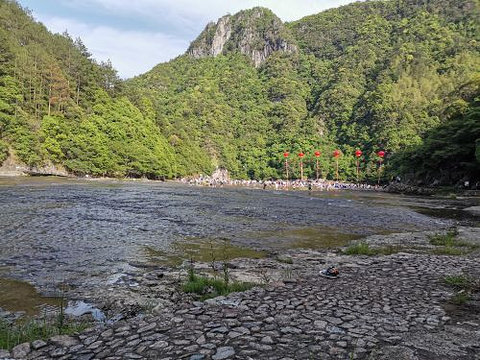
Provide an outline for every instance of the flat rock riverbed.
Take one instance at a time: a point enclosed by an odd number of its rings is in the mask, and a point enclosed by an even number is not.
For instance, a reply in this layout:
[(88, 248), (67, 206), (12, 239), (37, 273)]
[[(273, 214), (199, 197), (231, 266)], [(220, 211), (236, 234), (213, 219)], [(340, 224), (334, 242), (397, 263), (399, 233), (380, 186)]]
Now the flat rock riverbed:
[[(11, 353), (3, 352), (5, 357), (32, 359), (214, 359), (388, 359), (471, 360), (480, 358), (480, 297), (477, 293), (468, 305), (452, 306), (451, 298), (455, 291), (443, 283), (444, 276), (464, 274), (480, 279), (480, 263), (476, 253), (465, 256), (443, 256), (424, 253), (410, 253), (406, 251), (390, 255), (374, 256), (349, 256), (327, 251), (290, 251), (288, 263), (265, 259), (234, 261), (233, 276), (244, 276), (267, 269), (271, 277), (271, 282), (242, 293), (236, 293), (201, 302), (190, 300), (177, 302), (153, 315), (123, 320), (110, 325), (98, 326), (75, 336), (57, 336), (46, 342), (40, 341), (18, 345)], [(394, 241), (402, 239), (417, 250), (429, 248), (428, 237), (430, 232), (412, 234), (408, 233), (393, 235)], [(460, 228), (460, 236), (473, 245), (480, 245), (479, 228)], [(319, 276), (319, 270), (332, 263), (337, 263), (341, 275), (333, 280)], [(382, 242), (378, 236), (363, 240), (376, 246), (389, 244), (389, 236)], [(292, 270), (286, 277), (285, 268)]]
[[(0, 178), (0, 277), (28, 281), (43, 295), (58, 295), (60, 285), (69, 299), (95, 304), (110, 319), (122, 320), (98, 326), (74, 337), (60, 337), (19, 347), (10, 352), (0, 352), (0, 357), (86, 359), (106, 358), (173, 359), (339, 359), (360, 358), (439, 359), (471, 359), (478, 349), (478, 312), (469, 322), (463, 315), (455, 320), (446, 305), (453, 292), (440, 281), (447, 274), (469, 271), (478, 277), (479, 259), (473, 256), (438, 256), (429, 252), (428, 236), (463, 224), (461, 235), (474, 242), (478, 239), (478, 215), (462, 210), (479, 204), (476, 198), (457, 199), (412, 197), (372, 192), (333, 192), (283, 191), (237, 188), (200, 188), (171, 183), (120, 181), (90, 181), (50, 178)], [(212, 261), (227, 260), (233, 279), (252, 281), (262, 285), (247, 292), (199, 303), (177, 289), (186, 276), (189, 259), (193, 259), (198, 272), (208, 272)], [(405, 247), (403, 253), (374, 257), (353, 257), (340, 254), (336, 249), (362, 238), (373, 246)], [(330, 264), (341, 266), (341, 276), (335, 280), (318, 277), (319, 270)], [(453, 338), (442, 354), (433, 347), (434, 339)]]

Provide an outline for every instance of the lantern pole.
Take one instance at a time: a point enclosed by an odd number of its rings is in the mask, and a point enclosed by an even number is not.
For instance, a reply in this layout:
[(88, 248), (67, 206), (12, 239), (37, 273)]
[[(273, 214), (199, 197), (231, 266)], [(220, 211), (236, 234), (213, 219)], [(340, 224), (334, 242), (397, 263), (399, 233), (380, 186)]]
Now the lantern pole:
[(301, 151), (298, 155), (300, 160), (300, 179), (302, 182), (304, 177), (303, 174), (303, 158), (305, 154), (302, 152)]
[(355, 151), (356, 161), (356, 170), (357, 184), (359, 184), (359, 158), (361, 157), (362, 153), (362, 151), (361, 150), (357, 150)]
[(286, 156), (285, 161), (285, 167), (286, 175), (287, 187), (288, 185), (289, 176), (288, 167), (288, 159)]
[(320, 151), (316, 151), (314, 154), (316, 158), (316, 179), (317, 183), (319, 179), (319, 157), (321, 154), (321, 152)]
[(356, 166), (356, 172), (357, 184), (359, 184), (359, 160), (357, 157)]
[(380, 183), (380, 175), (382, 167), (382, 158), (380, 158), (379, 161), (378, 177), (377, 181), (377, 185), (381, 184)]
[(339, 179), (339, 168), (338, 157), (336, 157), (336, 179), (337, 183)]
[(339, 167), (338, 158), (340, 154), (340, 151), (338, 149), (333, 152), (333, 156), (335, 157), (336, 161), (336, 180), (338, 183), (339, 177)]
[(283, 155), (285, 159), (285, 169), (286, 177), (286, 181), (287, 191), (288, 189), (289, 176), (288, 165), (288, 159), (289, 153), (285, 151), (283, 154)]
[(383, 159), (385, 154), (385, 151), (381, 150), (382, 151), (378, 151), (377, 155), (379, 156), (379, 167), (378, 172), (377, 185), (381, 184), (380, 183), (380, 176), (382, 168)]

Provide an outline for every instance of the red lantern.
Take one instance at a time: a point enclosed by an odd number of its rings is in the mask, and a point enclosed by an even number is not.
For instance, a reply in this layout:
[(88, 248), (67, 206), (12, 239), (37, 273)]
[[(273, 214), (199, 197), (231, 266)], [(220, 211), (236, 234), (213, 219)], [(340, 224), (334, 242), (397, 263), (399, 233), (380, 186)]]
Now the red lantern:
[(285, 158), (288, 158), (289, 154), (288, 152), (284, 152), (283, 155)]
[(302, 152), (300, 152), (298, 156), (301, 158), (303, 158), (305, 154)]
[(362, 151), (361, 150), (357, 150), (355, 151), (355, 155), (357, 158), (361, 157), (362, 153)]
[(313, 154), (317, 157), (319, 157), (321, 154), (321, 152), (319, 151), (317, 151)]
[(385, 151), (381, 150), (379, 151), (378, 151), (377, 155), (381, 158), (383, 158), (385, 154)]
[(333, 153), (333, 157), (337, 158), (338, 157), (340, 156), (340, 150), (335, 150)]

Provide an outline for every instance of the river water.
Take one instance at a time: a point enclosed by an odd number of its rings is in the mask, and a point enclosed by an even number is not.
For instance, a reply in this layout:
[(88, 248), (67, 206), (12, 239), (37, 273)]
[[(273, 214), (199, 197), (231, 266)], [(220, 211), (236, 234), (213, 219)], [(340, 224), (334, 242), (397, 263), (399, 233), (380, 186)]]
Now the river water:
[[(472, 201), (412, 197), (370, 192), (277, 191), (246, 188), (219, 188), (191, 187), (176, 183), (129, 181), (100, 181), (54, 178), (0, 178), (0, 276), (25, 280), (42, 289), (53, 283), (64, 282), (77, 286), (94, 281), (101, 283), (135, 265), (162, 262), (176, 264), (192, 256), (201, 256), (202, 250), (221, 247), (227, 257), (243, 256), (256, 257), (294, 247), (319, 248), (346, 244), (350, 240), (366, 235), (392, 232), (436, 229), (452, 225), (451, 215), (463, 207), (472, 205)], [(471, 221), (468, 217), (459, 221)]]

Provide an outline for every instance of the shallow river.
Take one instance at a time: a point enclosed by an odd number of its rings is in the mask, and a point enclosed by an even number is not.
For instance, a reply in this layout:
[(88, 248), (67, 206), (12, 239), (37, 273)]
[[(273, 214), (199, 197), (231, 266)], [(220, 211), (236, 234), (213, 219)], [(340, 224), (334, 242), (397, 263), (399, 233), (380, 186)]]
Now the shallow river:
[(370, 192), (334, 192), (282, 191), (241, 188), (213, 188), (191, 187), (174, 183), (127, 181), (88, 181), (53, 178), (0, 178), (0, 277), (26, 280), (41, 289), (63, 281), (79, 286), (86, 282), (101, 282), (133, 265), (166, 262), (173, 265), (191, 257), (200, 258), (213, 250), (220, 251), (225, 257), (244, 256), (256, 257), (294, 247), (317, 248), (342, 245), (353, 239), (370, 234), (443, 228), (455, 222), (476, 222), (461, 211), (462, 207), (477, 205), (477, 200), (454, 200), (412, 197)]

